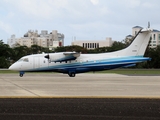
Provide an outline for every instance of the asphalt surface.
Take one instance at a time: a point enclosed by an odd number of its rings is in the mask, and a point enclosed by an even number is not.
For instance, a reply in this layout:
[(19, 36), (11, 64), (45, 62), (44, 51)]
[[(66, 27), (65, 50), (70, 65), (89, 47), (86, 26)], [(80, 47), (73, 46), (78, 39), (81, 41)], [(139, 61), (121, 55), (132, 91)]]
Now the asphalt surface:
[(0, 119), (5, 120), (9, 120), (7, 119), (14, 120), (160, 120), (160, 99), (143, 99), (131, 98), (133, 99), (125, 98), (126, 99), (118, 98), (85, 98), (1, 98), (0, 101)]
[(20, 77), (16, 74), (0, 74), (0, 120), (129, 120), (160, 120), (160, 76), (130, 76), (114, 74), (78, 74), (75, 78), (71, 78), (67, 75), (59, 74), (43, 74), (35, 73), (37, 74), (26, 73), (24, 77)]
[(65, 74), (49, 73), (26, 73), (23, 77), (19, 77), (19, 75), (17, 74), (0, 74), (0, 97), (8, 97), (12, 96), (17, 97), (24, 97), (28, 96), (33, 97), (57, 97), (70, 96), (75, 97), (79, 96), (86, 97), (93, 97), (91, 96), (98, 97), (116, 97), (131, 97), (156, 98), (160, 98), (160, 76), (131, 76), (116, 74), (96, 74), (98, 73), (92, 74), (77, 74), (76, 77), (69, 77), (69, 76)]

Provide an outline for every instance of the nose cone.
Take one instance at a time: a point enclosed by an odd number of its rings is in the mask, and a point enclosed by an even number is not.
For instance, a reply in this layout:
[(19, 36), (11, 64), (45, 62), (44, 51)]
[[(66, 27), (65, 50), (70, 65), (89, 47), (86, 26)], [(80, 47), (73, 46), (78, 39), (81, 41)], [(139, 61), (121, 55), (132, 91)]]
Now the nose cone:
[(14, 68), (12, 64), (8, 69), (10, 70), (14, 70)]
[(7, 69), (12, 70), (18, 70), (18, 67), (16, 63), (13, 64)]

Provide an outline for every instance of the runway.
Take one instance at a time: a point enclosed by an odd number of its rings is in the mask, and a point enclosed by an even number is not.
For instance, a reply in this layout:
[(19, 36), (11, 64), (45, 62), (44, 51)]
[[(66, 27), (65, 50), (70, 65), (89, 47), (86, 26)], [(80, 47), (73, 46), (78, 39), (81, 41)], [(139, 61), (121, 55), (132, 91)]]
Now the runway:
[(65, 74), (51, 73), (26, 73), (23, 78), (18, 76), (20, 75), (16, 74), (0, 74), (0, 96), (3, 97), (119, 97), (126, 98), (124, 97), (131, 98), (129, 97), (154, 98), (160, 98), (160, 76), (132, 76), (116, 74), (96, 74), (98, 73), (92, 74), (93, 73), (85, 74), (77, 74), (76, 77), (69, 77), (69, 76)]
[(131, 75), (133, 76), (114, 74), (94, 74), (90, 73), (82, 74), (78, 74), (73, 78), (67, 76), (69, 75), (54, 73), (26, 73), (23, 77), (19, 77), (18, 74), (0, 74), (0, 117), (4, 120), (12, 119), (13, 120), (32, 120), (36, 119), (41, 120), (49, 120), (53, 119), (60, 120), (68, 120), (72, 119), (81, 120), (89, 120), (87, 119), (96, 120), (129, 120), (160, 120), (160, 76), (141, 76)]

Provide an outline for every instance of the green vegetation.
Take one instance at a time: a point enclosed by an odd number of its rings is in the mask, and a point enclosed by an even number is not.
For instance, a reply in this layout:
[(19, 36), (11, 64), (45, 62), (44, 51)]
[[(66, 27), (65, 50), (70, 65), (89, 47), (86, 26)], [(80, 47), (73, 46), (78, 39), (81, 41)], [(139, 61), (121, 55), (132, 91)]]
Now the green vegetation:
[[(97, 74), (95, 73), (102, 74), (100, 73), (105, 74), (113, 73), (117, 74), (132, 75), (160, 75), (160, 69), (115, 69), (113, 70), (98, 71), (93, 73)], [(11, 73), (20, 74), (16, 71), (4, 70), (0, 70), (0, 74), (4, 74)], [(49, 73), (47, 72), (41, 72), (44, 73)], [(94, 72), (90, 72), (88, 73), (92, 73)], [(36, 73), (38, 73), (37, 71)]]
[(114, 70), (108, 70), (97, 72), (95, 73), (114, 73), (119, 74), (134, 75), (160, 75), (160, 69), (116, 69)]
[(13, 73), (19, 73), (17, 71), (5, 70), (0, 70), (0, 74)]

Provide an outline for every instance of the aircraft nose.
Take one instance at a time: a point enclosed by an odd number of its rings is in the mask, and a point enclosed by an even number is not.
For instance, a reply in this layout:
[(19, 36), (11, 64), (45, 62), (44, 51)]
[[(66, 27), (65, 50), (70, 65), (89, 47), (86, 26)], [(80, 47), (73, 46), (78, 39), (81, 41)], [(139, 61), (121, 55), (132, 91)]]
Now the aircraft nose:
[(7, 69), (12, 70), (18, 70), (17, 65), (15, 64), (13, 64)]
[(10, 70), (14, 70), (12, 69), (14, 68), (12, 64), (8, 69)]

